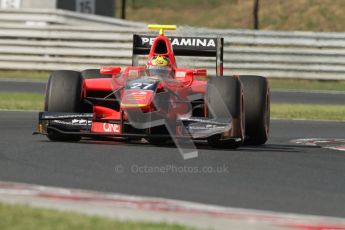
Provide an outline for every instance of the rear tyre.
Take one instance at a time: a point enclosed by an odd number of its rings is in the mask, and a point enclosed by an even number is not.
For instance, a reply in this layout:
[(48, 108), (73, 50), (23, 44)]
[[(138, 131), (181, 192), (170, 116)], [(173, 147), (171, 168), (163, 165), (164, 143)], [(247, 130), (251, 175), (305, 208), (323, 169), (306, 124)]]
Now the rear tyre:
[[(219, 148), (236, 148), (240, 146), (243, 142), (244, 138), (244, 116), (243, 97), (242, 86), (238, 78), (233, 76), (224, 76), (220, 78), (212, 78), (208, 81), (206, 94), (207, 112), (208, 117), (213, 118), (228, 118), (228, 111), (230, 112), (232, 119), (232, 125), (231, 138), (229, 139), (222, 135), (215, 135), (209, 138), (208, 142), (212, 147)], [(220, 103), (221, 100), (225, 103)]]
[[(82, 106), (81, 100), (82, 94), (82, 89), (83, 79), (80, 73), (75, 71), (60, 70), (52, 73), (49, 79), (46, 92), (45, 103), (45, 111), (52, 112), (63, 112), (70, 113), (81, 112)], [(76, 135), (67, 135), (59, 133), (53, 130), (47, 130), (47, 136), (49, 140), (56, 141), (69, 141), (73, 142), (78, 141), (82, 138)]]
[(265, 77), (248, 75), (240, 76), (240, 80), (243, 86), (244, 91), (245, 123), (246, 128), (245, 133), (245, 144), (254, 145), (261, 145), (266, 143), (268, 139), (269, 130), (270, 122), (270, 93), (268, 81)]
[(102, 74), (100, 73), (100, 69), (86, 69), (81, 72), (81, 76), (85, 79), (91, 79), (108, 78), (112, 78), (112, 75), (106, 74)]

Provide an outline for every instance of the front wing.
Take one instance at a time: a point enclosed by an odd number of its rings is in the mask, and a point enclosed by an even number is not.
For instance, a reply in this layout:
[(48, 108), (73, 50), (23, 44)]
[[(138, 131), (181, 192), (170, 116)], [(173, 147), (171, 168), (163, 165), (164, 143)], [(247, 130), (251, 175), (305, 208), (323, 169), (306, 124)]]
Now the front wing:
[[(163, 118), (147, 123), (148, 122), (141, 123), (137, 121), (130, 122), (122, 119), (121, 120), (95, 119), (93, 113), (66, 113), (44, 112), (40, 112), (37, 127), (33, 134), (40, 134), (47, 135), (49, 131), (52, 131), (68, 135), (77, 135), (87, 137), (103, 136), (112, 137), (133, 137), (137, 138), (158, 137), (172, 137), (181, 138), (202, 139), (206, 139), (212, 136), (220, 134), (226, 139), (233, 138), (231, 134), (232, 128), (232, 119), (212, 119), (199, 117), (179, 118), (172, 124)], [(169, 133), (153, 134), (150, 132), (151, 128), (164, 125), (170, 130)]]

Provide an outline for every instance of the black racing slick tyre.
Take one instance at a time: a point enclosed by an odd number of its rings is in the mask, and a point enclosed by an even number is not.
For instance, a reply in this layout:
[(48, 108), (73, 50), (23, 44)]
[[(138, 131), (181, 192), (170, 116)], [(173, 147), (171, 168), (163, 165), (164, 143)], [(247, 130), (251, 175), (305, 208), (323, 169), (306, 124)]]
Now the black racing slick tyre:
[(245, 144), (254, 145), (261, 145), (266, 143), (268, 139), (270, 123), (270, 91), (268, 81), (265, 77), (249, 75), (244, 75), (239, 77), (244, 89), (245, 121), (245, 128), (246, 126), (245, 135)]
[(221, 78), (217, 77), (212, 78), (208, 81), (206, 93), (207, 116), (210, 118), (224, 119), (222, 118), (229, 119), (229, 111), (232, 119), (231, 137), (229, 137), (224, 134), (220, 135), (214, 135), (209, 138), (208, 142), (212, 147), (217, 148), (230, 148), (234, 149), (242, 145), (244, 138), (244, 117), (243, 96), (243, 92), (241, 83), (237, 77), (231, 76), (222, 76)]
[[(64, 70), (60, 70), (52, 73), (49, 79), (46, 91), (45, 104), (45, 111), (50, 112), (63, 112), (70, 113), (81, 112), (82, 108), (81, 98), (82, 96), (82, 89), (83, 79), (80, 72)], [(72, 141), (70, 142), (79, 141), (82, 137), (75, 135), (68, 135), (62, 134), (53, 130), (47, 130), (47, 136), (49, 140), (56, 141)]]
[(102, 74), (100, 73), (100, 69), (86, 69), (81, 72), (82, 77), (85, 79), (90, 79), (107, 78), (112, 78), (112, 75), (106, 74)]

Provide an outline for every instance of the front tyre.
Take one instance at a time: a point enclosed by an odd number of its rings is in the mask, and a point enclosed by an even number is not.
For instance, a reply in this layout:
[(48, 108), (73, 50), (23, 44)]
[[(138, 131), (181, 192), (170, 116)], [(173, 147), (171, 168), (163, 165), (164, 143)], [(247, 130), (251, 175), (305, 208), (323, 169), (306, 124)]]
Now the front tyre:
[[(244, 113), (242, 85), (238, 78), (233, 76), (223, 76), (220, 78), (212, 78), (208, 81), (206, 94), (207, 114), (208, 118), (221, 118), (230, 119), (229, 114), (231, 117), (231, 136), (227, 138), (222, 135), (215, 135), (209, 138), (208, 142), (212, 147), (219, 148), (230, 148), (234, 149), (242, 145), (244, 138)], [(222, 101), (224, 103), (219, 103)]]
[[(45, 111), (50, 112), (61, 112), (72, 113), (81, 112), (82, 108), (82, 89), (83, 79), (80, 73), (75, 71), (60, 70), (52, 73), (49, 79), (46, 91), (45, 104)], [(47, 136), (49, 140), (56, 141), (68, 141), (72, 142), (79, 141), (82, 137), (75, 135), (70, 135), (62, 134), (51, 129), (47, 129)]]

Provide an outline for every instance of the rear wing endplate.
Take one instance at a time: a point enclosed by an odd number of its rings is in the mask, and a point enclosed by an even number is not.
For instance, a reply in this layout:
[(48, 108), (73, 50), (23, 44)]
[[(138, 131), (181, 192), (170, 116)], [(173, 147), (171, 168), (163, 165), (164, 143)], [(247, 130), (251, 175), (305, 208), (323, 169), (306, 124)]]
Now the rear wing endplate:
[[(187, 56), (210, 57), (216, 57), (216, 70), (217, 76), (223, 76), (223, 51), (224, 39), (221, 37), (209, 38), (211, 37), (169, 37), (173, 50), (175, 56)], [(139, 66), (139, 55), (148, 55), (150, 51), (151, 46), (156, 36), (143, 35), (133, 34), (133, 45), (132, 66)]]

